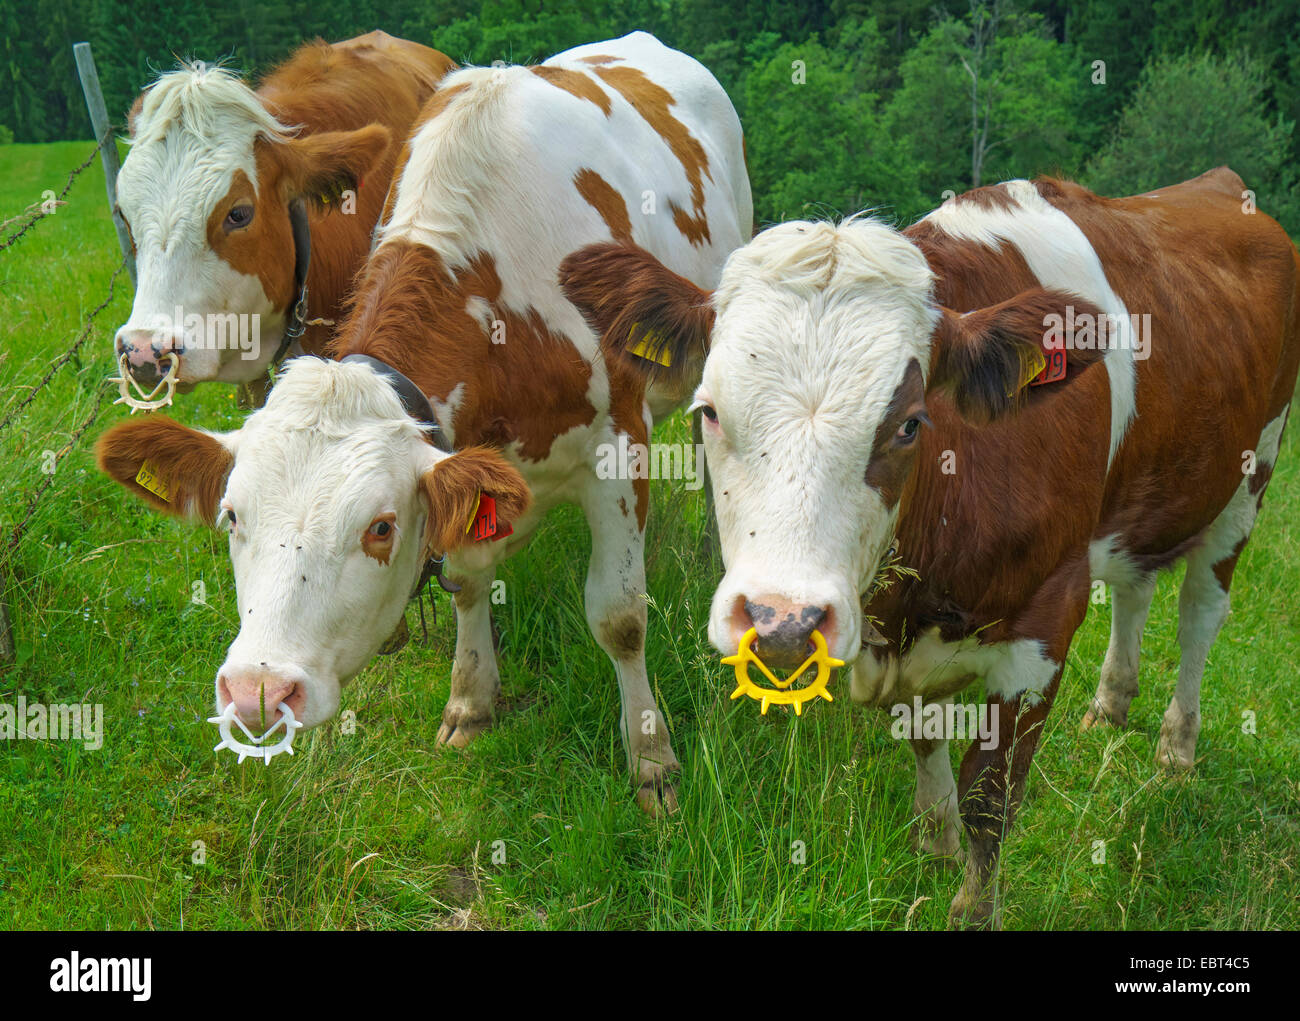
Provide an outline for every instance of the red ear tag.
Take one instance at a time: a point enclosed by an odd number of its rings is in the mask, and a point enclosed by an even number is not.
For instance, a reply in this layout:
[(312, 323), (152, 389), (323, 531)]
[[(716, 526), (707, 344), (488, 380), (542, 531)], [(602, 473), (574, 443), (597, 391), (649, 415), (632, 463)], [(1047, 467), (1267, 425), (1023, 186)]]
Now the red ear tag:
[(481, 541), (493, 537), (498, 529), (498, 524), (495, 498), (485, 494), (480, 496), (478, 507), (470, 527), (471, 538), (475, 541)]
[(1056, 382), (1066, 377), (1066, 353), (1064, 348), (1045, 352), (1046, 364), (1042, 370), (1030, 381), (1029, 385), (1034, 386)]

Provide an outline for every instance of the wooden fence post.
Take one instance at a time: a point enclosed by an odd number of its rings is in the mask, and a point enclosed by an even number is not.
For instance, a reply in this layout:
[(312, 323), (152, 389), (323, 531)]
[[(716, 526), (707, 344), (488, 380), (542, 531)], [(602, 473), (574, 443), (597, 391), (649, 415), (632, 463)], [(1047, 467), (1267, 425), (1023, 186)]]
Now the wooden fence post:
[(116, 205), (116, 182), (120, 165), (111, 123), (108, 117), (99, 82), (97, 71), (89, 42), (79, 42), (73, 47), (80, 80), (97, 143), (101, 145), (100, 154), (104, 170), (108, 200), (122, 255), (126, 258), (133, 286), (137, 284), (136, 267), (128, 228)]

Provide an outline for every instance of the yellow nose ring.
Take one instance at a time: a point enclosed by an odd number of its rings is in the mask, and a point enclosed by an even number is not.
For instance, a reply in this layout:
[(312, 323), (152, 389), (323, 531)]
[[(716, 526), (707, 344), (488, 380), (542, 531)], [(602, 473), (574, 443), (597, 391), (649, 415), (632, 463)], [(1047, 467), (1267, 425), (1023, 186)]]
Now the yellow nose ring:
[[(797, 670), (783, 681), (777, 679), (753, 650), (752, 646), (757, 636), (757, 630), (751, 627), (741, 639), (737, 653), (722, 659), (722, 665), (734, 666), (738, 685), (729, 697), (734, 700), (744, 694), (761, 703), (761, 714), (766, 715), (770, 704), (793, 706), (796, 715), (801, 715), (803, 703), (820, 697), (829, 702), (834, 700), (825, 687), (832, 668), (843, 666), (845, 662), (829, 656), (825, 637), (817, 629), (812, 632), (814, 651)], [(750, 678), (748, 667), (752, 662), (774, 687), (760, 687)], [(792, 688), (793, 683), (813, 664), (817, 666), (815, 678), (802, 688)]]

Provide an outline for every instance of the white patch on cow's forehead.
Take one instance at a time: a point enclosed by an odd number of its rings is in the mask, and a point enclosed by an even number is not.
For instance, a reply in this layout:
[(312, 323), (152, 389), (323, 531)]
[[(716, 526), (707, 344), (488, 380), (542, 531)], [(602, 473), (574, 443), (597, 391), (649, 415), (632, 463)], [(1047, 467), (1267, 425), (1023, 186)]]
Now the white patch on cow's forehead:
[(822, 432), (840, 426), (854, 435), (873, 429), (913, 357), (928, 371), (928, 347), (938, 313), (931, 303), (933, 276), (921, 252), (890, 227), (870, 219), (853, 219), (842, 224), (795, 222), (769, 229), (728, 260), (716, 298), (718, 315), (705, 381), (716, 400), (744, 407), (749, 424), (761, 429), (764, 420), (788, 418), (792, 410), (806, 413)]
[(390, 384), (367, 366), (306, 357), (292, 360), (272, 390), (268, 404), (249, 418), (242, 432), (230, 489), (262, 515), (298, 523), (312, 522), (324, 541), (346, 541), (355, 517), (373, 513), (375, 503), (414, 486), (416, 466), (409, 455), (413, 444), (423, 443), (423, 430), (406, 412)]
[(195, 220), (204, 223), (211, 204), (228, 190), (234, 172), (242, 169), (256, 190), (257, 178), (253, 144), (258, 135), (280, 141), (295, 130), (275, 120), (252, 90), (234, 72), (214, 66), (201, 70), (187, 67), (162, 74), (145, 93), (141, 109), (135, 120), (132, 146), (119, 177), (119, 201), (128, 215), (138, 243), (149, 230), (159, 231), (164, 242), (179, 223)]

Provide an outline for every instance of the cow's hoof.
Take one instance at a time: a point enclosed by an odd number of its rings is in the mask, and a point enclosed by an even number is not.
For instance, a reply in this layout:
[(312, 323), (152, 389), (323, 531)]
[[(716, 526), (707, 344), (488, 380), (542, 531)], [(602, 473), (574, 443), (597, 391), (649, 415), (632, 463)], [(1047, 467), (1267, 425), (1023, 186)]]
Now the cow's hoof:
[(492, 716), (474, 713), (466, 708), (449, 706), (444, 710), (443, 719), (436, 740), (438, 746), (448, 746), (456, 748), (464, 748), (475, 738), (492, 726)]
[(949, 928), (967, 930), (1001, 930), (1000, 912), (995, 911), (992, 896), (982, 896), (976, 899), (969, 898), (964, 887), (954, 899), (950, 907), (948, 922)]
[(673, 815), (679, 810), (675, 786), (670, 782), (663, 780), (651, 780), (641, 785), (636, 794), (637, 805), (650, 817), (660, 819)]
[(951, 825), (936, 826), (932, 820), (922, 816), (911, 828), (911, 839), (914, 849), (919, 853), (946, 860), (946, 864), (956, 863), (960, 856), (960, 835), (957, 828)]
[(1194, 769), (1195, 762), (1194, 745), (1189, 749), (1179, 746), (1175, 740), (1162, 733), (1156, 750), (1156, 762), (1159, 767), (1167, 772), (1177, 774), (1189, 772)]
[(1109, 726), (1124, 730), (1127, 724), (1127, 713), (1109, 713), (1100, 706), (1098, 702), (1094, 699), (1081, 721), (1079, 727), (1081, 732), (1090, 730), (1098, 726)]
[(1187, 714), (1172, 708), (1166, 714), (1163, 720), (1156, 753), (1156, 762), (1164, 770), (1174, 773), (1191, 771), (1194, 767), (1196, 746), (1200, 727), (1200, 713)]

